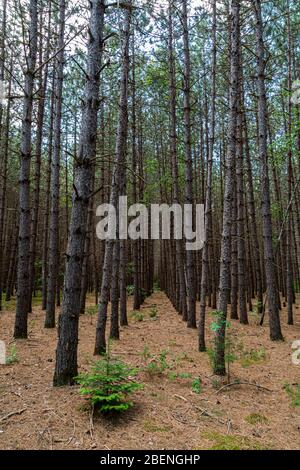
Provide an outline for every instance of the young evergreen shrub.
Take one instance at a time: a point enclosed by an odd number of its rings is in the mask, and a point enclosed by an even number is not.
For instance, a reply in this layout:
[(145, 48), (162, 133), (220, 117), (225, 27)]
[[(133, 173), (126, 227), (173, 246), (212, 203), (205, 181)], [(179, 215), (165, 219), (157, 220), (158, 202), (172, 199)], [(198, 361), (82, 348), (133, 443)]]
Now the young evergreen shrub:
[(95, 362), (90, 373), (82, 373), (76, 378), (76, 382), (81, 385), (80, 394), (88, 398), (93, 408), (103, 413), (114, 412), (124, 412), (134, 404), (128, 400), (128, 396), (142, 387), (142, 385), (132, 379), (137, 374), (137, 370), (130, 367), (123, 362), (117, 359), (111, 359), (108, 355), (104, 358)]
[(10, 365), (18, 362), (18, 360), (16, 346), (14, 343), (10, 348), (9, 353), (6, 359), (6, 365)]

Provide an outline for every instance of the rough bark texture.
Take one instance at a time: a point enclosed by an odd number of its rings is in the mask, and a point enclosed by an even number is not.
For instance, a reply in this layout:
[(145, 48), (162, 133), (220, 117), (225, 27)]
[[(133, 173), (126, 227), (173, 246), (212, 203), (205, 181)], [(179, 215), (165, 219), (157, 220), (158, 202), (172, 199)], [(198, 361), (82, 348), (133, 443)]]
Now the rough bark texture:
[(240, 9), (239, 0), (232, 0), (230, 13), (231, 23), (231, 56), (230, 79), (230, 110), (228, 128), (228, 152), (226, 162), (223, 214), (223, 228), (221, 242), (220, 277), (219, 282), (219, 295), (217, 308), (218, 312), (218, 328), (215, 333), (214, 368), (214, 373), (218, 375), (225, 375), (225, 341), (227, 310), (230, 288), (231, 237), (233, 182), (233, 163), (235, 158), (236, 144), (236, 133), (237, 115), (238, 95), (239, 61), (238, 47), (239, 39), (239, 11)]
[[(185, 165), (185, 203), (193, 205), (193, 175), (192, 166), (191, 143), (191, 125), (190, 84), (190, 62), (189, 39), (188, 19), (187, 6), (187, 0), (182, 0), (182, 7), (183, 40), (184, 58), (184, 69), (183, 73), (184, 77), (183, 89), (184, 99), (183, 109), (184, 115), (184, 143)], [(187, 250), (186, 255), (186, 279), (188, 306), (187, 307), (187, 326), (191, 328), (196, 328), (196, 297), (195, 274), (195, 254), (192, 250)]]
[[(90, 258), (91, 244), (93, 217), (94, 209), (93, 198), (91, 198), (89, 202), (88, 214), (87, 223), (87, 228), (85, 242), (84, 253), (84, 257), (82, 269), (81, 289), (80, 300), (80, 314), (84, 314), (85, 310), (85, 306), (86, 296), (88, 285), (88, 276), (89, 264)], [(94, 174), (93, 176), (91, 186), (91, 192), (95, 191), (94, 190)]]
[(276, 273), (272, 239), (272, 228), (270, 198), (270, 190), (267, 147), (267, 102), (265, 84), (265, 58), (263, 34), (263, 26), (261, 10), (261, 0), (252, 0), (256, 19), (257, 53), (257, 69), (258, 111), (259, 139), (259, 152), (261, 167), (262, 199), (263, 231), (265, 269), (268, 299), (270, 334), (271, 340), (283, 340), (281, 330), (277, 297)]
[(212, 182), (213, 160), (215, 133), (215, 118), (216, 82), (216, 55), (217, 51), (216, 32), (217, 25), (216, 10), (216, 0), (214, 0), (212, 6), (213, 21), (212, 24), (212, 60), (211, 83), (212, 88), (211, 97), (211, 110), (210, 114), (211, 120), (211, 132), (209, 138), (209, 143), (207, 169), (205, 208), (205, 240), (202, 252), (202, 263), (200, 303), (200, 318), (198, 327), (199, 335), (199, 341), (198, 345), (200, 353), (206, 350), (205, 339), (205, 327), (206, 299), (208, 290), (209, 274), (209, 250), (212, 248), (210, 239), (212, 236)]
[(111, 291), (111, 311), (110, 334), (110, 338), (116, 340), (120, 338), (119, 324), (119, 279), (120, 257), (120, 240), (116, 240), (114, 245), (113, 260), (112, 274)]
[(14, 334), (14, 338), (27, 338), (27, 327), (29, 284), (29, 264), (30, 242), (30, 174), (31, 148), (33, 95), (34, 87), (34, 72), (36, 63), (37, 51), (37, 38), (38, 32), (37, 25), (38, 21), (37, 0), (30, 0), (30, 18), (29, 41), (29, 52), (27, 60), (27, 69), (25, 73), (25, 82), (24, 87), (25, 95), (24, 99), (21, 138), (21, 155), (19, 203), (20, 216), (19, 223), (19, 246), (18, 257), (17, 280), (18, 289), (17, 292), (17, 301)]
[(58, 328), (58, 341), (56, 353), (56, 361), (54, 379), (54, 386), (72, 384), (77, 373), (77, 358), (78, 328), (81, 286), (81, 277), (88, 208), (93, 169), (91, 161), (96, 155), (97, 119), (99, 104), (99, 97), (100, 75), (102, 56), (104, 14), (105, 5), (103, 0), (90, 0), (89, 39), (87, 61), (87, 78), (84, 95), (85, 99), (82, 120), (81, 138), (75, 171), (74, 189), (66, 261), (65, 278), (63, 292), (63, 298)]
[[(123, 38), (122, 55), (122, 72), (120, 88), (119, 111), (118, 125), (116, 142), (115, 161), (115, 167), (113, 172), (112, 185), (110, 197), (110, 204), (117, 209), (118, 205), (118, 198), (120, 194), (120, 190), (122, 175), (124, 168), (128, 122), (128, 88), (129, 66), (129, 41), (132, 10), (130, 7), (125, 14), (124, 28), (122, 34)], [(103, 273), (100, 297), (94, 354), (102, 354), (106, 352), (106, 332), (107, 310), (109, 300), (111, 284), (114, 246), (119, 242), (107, 238), (105, 246), (105, 253), (103, 267)], [(131, 0), (129, 3), (131, 7)]]
[[(294, 299), (293, 276), (293, 270), (292, 251), (293, 243), (292, 239), (293, 235), (292, 224), (292, 219), (293, 215), (292, 210), (293, 206), (292, 204), (288, 214), (286, 242), (287, 240), (286, 253), (287, 260), (286, 263), (286, 270), (287, 314), (287, 322), (289, 325), (293, 325), (293, 305)], [(290, 142), (288, 146), (288, 160), (287, 164), (288, 180), (288, 203), (292, 200), (293, 177), (292, 148), (291, 142), (292, 136), (292, 106), (291, 99), (289, 96), (288, 107), (288, 122), (287, 124), (288, 138)], [(289, 0), (287, 0), (287, 23), (288, 45), (288, 90), (292, 91), (292, 36), (290, 20), (290, 15)]]
[[(2, 20), (1, 24), (0, 41), (0, 82), (4, 82), (5, 73), (5, 55), (6, 57), (5, 50), (6, 31), (7, 21), (7, 0), (3, 0), (2, 5)], [(4, 106), (4, 105), (1, 99), (0, 102), (0, 141), (1, 143), (2, 131), (2, 122)]]
[(231, 319), (238, 319), (238, 255), (238, 251), (237, 228), (237, 197), (236, 170), (236, 163), (234, 160), (232, 170), (233, 174), (232, 179), (233, 188), (232, 189), (232, 211), (231, 218), (232, 216), (231, 237), (231, 278), (230, 293), (231, 315)]
[(42, 309), (46, 311), (47, 303), (47, 289), (48, 267), (48, 259), (49, 233), (49, 222), (50, 200), (51, 178), (52, 155), (53, 151), (53, 132), (54, 110), (54, 92), (55, 74), (53, 69), (53, 80), (51, 98), (50, 114), (49, 137), (48, 153), (47, 166), (47, 173), (45, 189), (45, 196), (44, 219), (43, 233), (42, 256)]
[(254, 188), (252, 172), (251, 156), (250, 151), (248, 136), (248, 128), (245, 111), (243, 114), (244, 135), (245, 147), (246, 166), (247, 176), (247, 180), (248, 186), (247, 191), (248, 199), (247, 203), (248, 207), (250, 223), (252, 251), (253, 255), (255, 273), (256, 281), (256, 288), (258, 307), (258, 313), (262, 313), (263, 307), (263, 285), (261, 263), (260, 249), (258, 235), (258, 229), (256, 213), (254, 193)]
[(59, 206), (60, 184), (60, 170), (61, 148), (61, 131), (62, 109), (63, 76), (64, 64), (64, 43), (65, 21), (65, 15), (66, 5), (65, 0), (60, 0), (59, 27), (59, 33), (57, 63), (57, 74), (55, 87), (54, 123), (53, 128), (54, 132), (53, 151), (51, 166), (51, 200), (50, 223), (49, 256), (48, 276), (47, 285), (47, 301), (45, 321), (45, 328), (55, 328), (55, 311), (56, 291), (58, 279), (59, 265)]
[[(132, 123), (131, 127), (132, 137), (132, 167), (133, 175), (132, 188), (132, 192), (133, 204), (137, 204), (137, 176), (136, 174), (138, 169), (137, 154), (137, 141), (136, 110), (136, 95), (135, 72), (135, 42), (134, 35), (133, 33), (132, 46)], [(140, 281), (139, 270), (139, 240), (132, 240), (133, 262), (133, 274), (134, 296), (134, 302), (133, 306), (134, 310), (140, 309), (141, 303)]]
[[(173, 39), (173, 18), (174, 10), (173, 1), (170, 0), (169, 5), (169, 29), (168, 42), (169, 64), (169, 80), (170, 102), (170, 148), (172, 168), (173, 186), (173, 199), (174, 203), (179, 204), (180, 202), (180, 196), (178, 176), (177, 142), (177, 130), (176, 107), (177, 106), (176, 99), (176, 85), (175, 64)], [(187, 317), (186, 288), (184, 265), (184, 261), (182, 249), (182, 240), (175, 240), (176, 266), (176, 270), (178, 274), (179, 296), (178, 308), (181, 315), (185, 318)]]
[(29, 267), (30, 278), (29, 282), (30, 284), (28, 304), (29, 304), (28, 311), (32, 312), (32, 294), (34, 290), (35, 269), (35, 265), (37, 242), (38, 222), (40, 199), (41, 160), (42, 153), (43, 131), (45, 108), (45, 98), (47, 89), (48, 73), (48, 62), (50, 51), (50, 43), (51, 11), (51, 3), (49, 3), (48, 38), (47, 36), (46, 50), (45, 57), (43, 54), (43, 42), (42, 38), (43, 18), (43, 9), (41, 9), (40, 16), (40, 33), (39, 56), (39, 66), (41, 67), (44, 59), (46, 63), (45, 68), (40, 70), (39, 85), (38, 107), (37, 116), (37, 130), (35, 150), (35, 164), (34, 187), (33, 204), (31, 216), (30, 258)]
[[(0, 150), (1, 154), (0, 167), (0, 255), (0, 312), (2, 309), (2, 296), (1, 294), (3, 290), (4, 260), (4, 256), (1, 254), (4, 253), (5, 229), (5, 216), (6, 210), (7, 190), (8, 170), (9, 148), (10, 120), (11, 118), (11, 100), (8, 100), (6, 111), (6, 116), (4, 125), (0, 128)], [(8, 90), (8, 94), (10, 97), (12, 86), (12, 80), (10, 76)], [(10, 69), (11, 71), (13, 66), (11, 60)]]
[(238, 273), (239, 311), (240, 323), (244, 324), (248, 324), (247, 305), (246, 263), (245, 227), (244, 192), (244, 152), (243, 129), (242, 98), (242, 82), (243, 78), (242, 73), (242, 67), (243, 63), (242, 59), (240, 41), (240, 30), (239, 33), (239, 68), (240, 70), (238, 96), (238, 107), (236, 141), (236, 178), (237, 200), (237, 243)]

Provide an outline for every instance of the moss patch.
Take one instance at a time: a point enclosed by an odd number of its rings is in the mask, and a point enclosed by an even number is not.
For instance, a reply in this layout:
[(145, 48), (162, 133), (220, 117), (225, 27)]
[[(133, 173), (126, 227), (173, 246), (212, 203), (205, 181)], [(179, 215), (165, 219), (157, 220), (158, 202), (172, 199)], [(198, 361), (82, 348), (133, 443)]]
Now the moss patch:
[(247, 351), (243, 352), (242, 356), (240, 361), (243, 368), (244, 367), (245, 368), (255, 364), (259, 364), (265, 361), (266, 359), (266, 353), (264, 348), (260, 348), (262, 349)]
[(300, 406), (300, 383), (299, 383), (296, 385), (285, 384), (285, 386), (284, 387), (286, 392), (291, 400), (291, 406), (295, 408)]
[(172, 430), (172, 425), (162, 425), (150, 420), (146, 420), (145, 422), (144, 420), (143, 426), (146, 431), (153, 433), (168, 432)]
[(224, 435), (217, 432), (205, 432), (202, 436), (206, 439), (212, 441), (212, 445), (211, 450), (262, 450), (267, 448), (264, 447), (257, 441), (248, 437), (243, 436), (231, 435)]
[(252, 425), (259, 424), (266, 424), (270, 421), (265, 416), (257, 413), (251, 413), (251, 414), (245, 417), (245, 421), (250, 424)]

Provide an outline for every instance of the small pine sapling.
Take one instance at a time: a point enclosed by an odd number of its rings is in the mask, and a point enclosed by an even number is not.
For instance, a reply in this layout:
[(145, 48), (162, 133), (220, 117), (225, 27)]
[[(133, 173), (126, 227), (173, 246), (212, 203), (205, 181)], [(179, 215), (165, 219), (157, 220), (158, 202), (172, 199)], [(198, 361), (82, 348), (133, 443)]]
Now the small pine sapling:
[(92, 367), (91, 372), (81, 374), (76, 378), (76, 382), (81, 385), (80, 394), (88, 398), (93, 410), (97, 410), (103, 413), (115, 412), (120, 413), (127, 410), (134, 404), (127, 399), (129, 395), (142, 388), (142, 384), (137, 382), (132, 378), (137, 374), (137, 370), (129, 366), (123, 362), (115, 358), (111, 359), (109, 350), (103, 359), (96, 361)]

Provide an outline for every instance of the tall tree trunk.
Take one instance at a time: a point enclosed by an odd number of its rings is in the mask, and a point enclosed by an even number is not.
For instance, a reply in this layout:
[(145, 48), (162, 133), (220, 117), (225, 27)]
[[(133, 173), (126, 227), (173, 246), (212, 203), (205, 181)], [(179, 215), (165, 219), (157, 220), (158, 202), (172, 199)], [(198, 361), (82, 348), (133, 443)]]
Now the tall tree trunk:
[[(127, 240), (120, 240), (120, 244), (119, 263), (120, 268), (119, 271), (119, 285), (120, 307), (120, 316), (119, 314), (120, 321), (120, 325), (125, 326), (128, 324), (127, 315), (127, 287), (126, 283), (127, 265)], [(121, 179), (120, 190), (120, 195), (125, 197), (126, 189), (126, 172), (124, 168), (123, 174)]]
[[(180, 196), (178, 176), (177, 142), (177, 138), (176, 99), (176, 77), (173, 39), (173, 19), (174, 9), (173, 0), (169, 0), (169, 29), (168, 42), (169, 64), (170, 116), (170, 147), (172, 168), (173, 188), (173, 200), (175, 204), (180, 204)], [(180, 314), (185, 318), (187, 317), (186, 289), (184, 263), (182, 248), (182, 240), (175, 240), (176, 258), (176, 267), (178, 271), (179, 289), (179, 301), (178, 305)]]
[(234, 160), (232, 169), (233, 175), (232, 181), (233, 185), (232, 194), (232, 211), (231, 218), (232, 216), (231, 237), (231, 278), (230, 293), (231, 315), (230, 314), (231, 319), (238, 319), (238, 255), (238, 251), (237, 228), (237, 194), (236, 169), (236, 163)]
[(7, 303), (11, 300), (11, 296), (13, 292), (14, 276), (16, 262), (18, 247), (18, 225), (19, 221), (17, 217), (16, 220), (14, 228), (14, 234), (12, 248), (10, 255), (9, 266), (7, 278), (6, 283), (6, 294), (5, 299)]
[[(184, 100), (183, 108), (184, 118), (184, 143), (185, 165), (185, 203), (191, 205), (193, 204), (193, 175), (192, 166), (191, 143), (191, 113), (190, 96), (191, 92), (190, 73), (190, 62), (189, 39), (188, 17), (187, 8), (187, 0), (182, 0), (182, 7), (183, 40), (184, 56), (184, 82), (183, 86)], [(186, 255), (186, 273), (187, 283), (186, 281), (188, 302), (187, 311), (187, 326), (191, 328), (196, 328), (196, 296), (195, 273), (195, 254), (192, 250), (187, 250)], [(192, 226), (186, 228), (191, 230)]]
[[(216, 4), (216, 0), (214, 0), (212, 4), (212, 55), (211, 78), (211, 85), (212, 89), (211, 94), (211, 106), (210, 115), (211, 119), (208, 154), (207, 169), (206, 191), (205, 204), (205, 240), (202, 252), (202, 263), (200, 303), (200, 318), (198, 327), (199, 329), (199, 341), (198, 345), (200, 353), (206, 350), (205, 339), (205, 327), (206, 301), (209, 279), (209, 250), (212, 250), (211, 238), (212, 236), (212, 185), (213, 161), (215, 134), (216, 89), (216, 60), (217, 48), (216, 33), (217, 27)], [(214, 267), (210, 271), (213, 278), (212, 274)]]
[(242, 88), (243, 76), (242, 72), (243, 62), (240, 41), (240, 26), (239, 29), (239, 64), (240, 74), (239, 78), (238, 101), (237, 129), (236, 144), (236, 171), (237, 193), (237, 243), (238, 265), (238, 278), (239, 300), (239, 311), (240, 323), (244, 324), (248, 324), (247, 305), (247, 294), (246, 271), (246, 257), (245, 234), (245, 215), (244, 202), (245, 198), (244, 191), (244, 157), (243, 124), (242, 101)]
[[(137, 204), (137, 176), (136, 174), (138, 169), (137, 154), (137, 139), (136, 132), (137, 134), (136, 123), (136, 100), (135, 65), (135, 38), (133, 33), (132, 46), (132, 113), (132, 122), (131, 126), (132, 138), (132, 173), (133, 171), (132, 179), (132, 194), (133, 204)], [(133, 260), (133, 274), (134, 296), (133, 308), (136, 310), (140, 309), (141, 303), (141, 298), (139, 268), (139, 240), (132, 240)]]
[(30, 286), (29, 280), (30, 226), (30, 168), (32, 145), (32, 111), (33, 107), (34, 73), (36, 64), (37, 50), (38, 23), (37, 0), (30, 0), (29, 54), (27, 60), (27, 68), (25, 74), (25, 83), (24, 88), (25, 94), (23, 108), (22, 130), (21, 143), (21, 155), (19, 205), (20, 212), (19, 233), (19, 245), (17, 275), (17, 301), (14, 334), (14, 338), (27, 338), (28, 299)]
[(83, 112), (80, 144), (75, 171), (74, 189), (66, 260), (66, 264), (62, 306), (59, 321), (54, 380), (54, 386), (72, 384), (77, 373), (77, 361), (78, 327), (80, 308), (81, 277), (86, 229), (87, 217), (92, 177), (94, 168), (91, 160), (96, 156), (97, 119), (99, 104), (99, 93), (103, 43), (103, 33), (105, 4), (103, 0), (90, 0), (89, 38), (87, 64), (87, 78), (84, 95), (85, 99)]
[[(118, 127), (117, 132), (115, 156), (115, 167), (113, 172), (112, 183), (110, 198), (110, 203), (117, 211), (118, 205), (118, 198), (120, 194), (120, 189), (122, 181), (122, 174), (125, 170), (124, 167), (128, 126), (128, 88), (129, 66), (129, 41), (132, 10), (132, 0), (128, 2), (129, 7), (125, 14), (124, 29), (122, 34), (123, 38), (122, 55), (122, 72), (120, 90)], [(113, 257), (114, 247), (118, 241), (107, 239), (105, 245), (105, 253), (103, 267), (103, 273), (100, 297), (94, 354), (102, 354), (106, 352), (106, 332), (107, 310), (111, 285)]]
[[(2, 309), (2, 292), (3, 288), (2, 284), (3, 270), (3, 258), (2, 254), (3, 250), (4, 224), (5, 205), (7, 181), (7, 158), (5, 150), (3, 148), (3, 117), (4, 103), (0, 95), (0, 251), (1, 255), (0, 260), (0, 312)], [(6, 34), (7, 12), (7, 0), (2, 1), (2, 20), (0, 36), (0, 93), (4, 92), (5, 64), (5, 44)], [(9, 115), (10, 100), (9, 100), (7, 110), (7, 123), (6, 128), (8, 128), (10, 116)]]
[(270, 334), (271, 340), (283, 340), (281, 330), (277, 297), (276, 274), (273, 248), (272, 241), (272, 227), (270, 197), (270, 189), (267, 144), (267, 102), (265, 84), (265, 49), (263, 37), (263, 26), (261, 10), (261, 0), (252, 0), (255, 14), (256, 22), (257, 54), (257, 59), (258, 75), (257, 79), (258, 101), (259, 146), (259, 153), (261, 165), (262, 203), (263, 227), (264, 257), (268, 299)]
[[(0, 150), (1, 154), (0, 169), (0, 182), (4, 184), (0, 184), (0, 255), (1, 253), (0, 260), (0, 312), (2, 309), (2, 300), (3, 282), (4, 254), (5, 253), (4, 249), (5, 221), (6, 205), (7, 193), (8, 171), (9, 147), (9, 138), (11, 119), (11, 100), (9, 99), (7, 104), (6, 113), (5, 126), (0, 130), (4, 134), (0, 136)], [(8, 96), (12, 95), (11, 94), (12, 86), (12, 78), (10, 77), (9, 81), (8, 92)], [(10, 71), (12, 71), (13, 65), (12, 59), (11, 58)]]
[(45, 328), (55, 328), (55, 305), (59, 268), (59, 207), (60, 185), (60, 171), (61, 149), (61, 132), (62, 110), (63, 75), (64, 69), (64, 45), (65, 23), (66, 4), (65, 0), (60, 0), (59, 23), (58, 56), (57, 54), (57, 73), (55, 87), (54, 122), (53, 125), (54, 134), (53, 147), (53, 152), (51, 166), (51, 192), (50, 230), (49, 247), (48, 280), (47, 281), (47, 300), (45, 322)]
[(49, 222), (50, 200), (51, 178), (52, 157), (53, 151), (53, 135), (54, 113), (54, 107), (55, 95), (54, 91), (55, 83), (55, 71), (53, 68), (53, 75), (51, 95), (50, 116), (49, 130), (48, 149), (47, 168), (46, 173), (45, 196), (44, 219), (43, 231), (42, 254), (42, 309), (46, 311), (47, 303), (47, 289), (48, 267), (48, 259), (49, 229)]
[(219, 287), (219, 295), (217, 309), (217, 327), (215, 333), (214, 358), (213, 370), (216, 375), (225, 375), (226, 371), (225, 364), (225, 341), (227, 314), (227, 309), (230, 287), (231, 240), (232, 210), (233, 184), (233, 163), (235, 159), (236, 145), (236, 128), (237, 120), (239, 65), (239, 20), (240, 4), (239, 0), (232, 0), (230, 16), (231, 20), (231, 53), (230, 58), (231, 62), (230, 71), (230, 105), (228, 129), (228, 150), (226, 162), (223, 214), (223, 228), (221, 242), (220, 274)]
[(259, 245), (258, 230), (256, 212), (255, 206), (254, 189), (252, 170), (251, 158), (249, 142), (248, 137), (248, 127), (245, 110), (243, 104), (243, 124), (245, 148), (247, 179), (248, 186), (247, 190), (248, 198), (248, 206), (249, 216), (251, 228), (251, 237), (256, 280), (256, 290), (258, 307), (257, 310), (260, 315), (263, 309), (263, 285), (261, 264), (260, 247)]
[[(92, 230), (93, 218), (93, 213), (94, 209), (93, 198), (91, 198), (89, 202), (88, 214), (87, 223), (87, 228), (85, 242), (84, 253), (84, 257), (82, 269), (81, 289), (80, 300), (80, 314), (84, 314), (85, 310), (86, 297), (88, 286), (88, 274), (90, 257), (91, 245)], [(93, 175), (91, 186), (91, 192), (95, 191), (94, 190), (94, 183), (95, 175)]]
[(120, 257), (120, 240), (116, 240), (114, 244), (112, 273), (111, 290), (111, 311), (110, 334), (110, 338), (117, 340), (120, 338), (119, 323), (119, 296), (120, 292), (119, 287), (119, 279)]
[[(5, 54), (6, 38), (7, 15), (7, 0), (3, 0), (2, 5), (2, 20), (0, 36), (0, 81), (1, 91), (5, 91), (1, 89), (3, 84), (4, 86), (5, 70), (5, 60), (6, 52)], [(1, 144), (2, 130), (2, 124), (4, 105), (2, 101), (2, 99), (0, 99), (0, 142)]]
[(43, 19), (43, 9), (41, 9), (40, 16), (40, 34), (39, 57), (39, 65), (41, 68), (44, 59), (46, 63), (43, 76), (42, 68), (40, 71), (39, 84), (39, 92), (37, 118), (37, 129), (35, 153), (35, 167), (34, 188), (33, 205), (31, 217), (30, 257), (29, 267), (30, 283), (29, 297), (28, 302), (29, 306), (28, 311), (31, 312), (32, 308), (32, 293), (34, 289), (35, 271), (36, 248), (37, 242), (38, 220), (40, 201), (40, 186), (41, 164), (44, 119), (45, 109), (45, 100), (47, 88), (48, 72), (48, 62), (50, 51), (51, 7), (51, 3), (49, 3), (48, 38), (47, 36), (46, 53), (44, 58), (43, 55), (43, 41), (42, 37)]
[[(287, 303), (287, 322), (289, 325), (293, 325), (293, 305), (294, 299), (293, 276), (292, 246), (292, 213), (293, 203), (288, 213), (286, 242), (286, 281)], [(291, 98), (289, 95), (288, 102), (288, 124), (287, 122), (288, 130), (288, 156), (287, 168), (288, 178), (288, 205), (292, 199), (293, 174), (292, 153), (292, 105)], [(292, 37), (290, 15), (290, 11), (289, 0), (287, 0), (287, 24), (288, 46), (288, 89), (291, 94), (292, 88)]]

